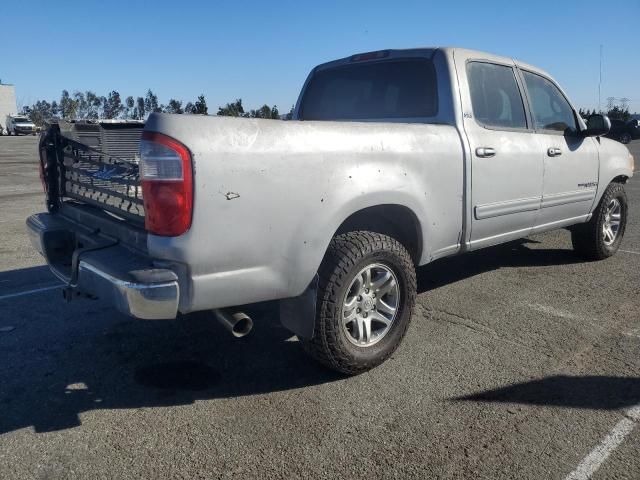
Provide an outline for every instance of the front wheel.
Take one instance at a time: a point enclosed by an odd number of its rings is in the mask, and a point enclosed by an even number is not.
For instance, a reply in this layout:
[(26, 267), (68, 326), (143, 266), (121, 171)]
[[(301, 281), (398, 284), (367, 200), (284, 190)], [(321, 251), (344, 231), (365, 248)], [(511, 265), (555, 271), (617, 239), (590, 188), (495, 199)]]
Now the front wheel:
[(584, 224), (574, 226), (571, 230), (571, 237), (574, 250), (584, 257), (590, 260), (599, 260), (607, 258), (615, 254), (619, 247), (626, 229), (628, 206), (626, 194), (623, 185), (618, 183), (610, 183), (605, 191), (590, 221)]
[(303, 348), (314, 358), (326, 366), (345, 374), (355, 375), (371, 369), (385, 361), (396, 349), (404, 336), (410, 321), (416, 299), (416, 276), (413, 262), (406, 248), (395, 239), (375, 232), (359, 231), (338, 235), (332, 240), (318, 273), (320, 278), (313, 340), (302, 340)]
[(628, 144), (632, 139), (630, 134), (628, 133), (622, 133), (620, 137), (620, 142), (624, 144)]

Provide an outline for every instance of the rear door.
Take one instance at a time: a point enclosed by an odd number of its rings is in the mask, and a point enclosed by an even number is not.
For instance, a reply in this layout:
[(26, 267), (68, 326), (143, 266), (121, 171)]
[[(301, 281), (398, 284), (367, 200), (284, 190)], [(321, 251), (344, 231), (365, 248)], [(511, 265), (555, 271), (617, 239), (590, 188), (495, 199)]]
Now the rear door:
[(544, 178), (541, 210), (536, 222), (536, 231), (553, 228), (572, 221), (589, 213), (597, 191), (599, 166), (598, 149), (593, 138), (580, 136), (576, 113), (558, 86), (550, 79), (540, 74), (521, 69), (522, 79), (526, 89), (537, 137), (539, 141), (544, 160)]
[(474, 58), (472, 52), (455, 51), (455, 62), (459, 80), (464, 129), (471, 147), (471, 191), (472, 213), (470, 243), (472, 249), (499, 243), (527, 235), (534, 225), (541, 202), (543, 174), (543, 158), (526, 109), (521, 83), (513, 62), (495, 61), (488, 59)]

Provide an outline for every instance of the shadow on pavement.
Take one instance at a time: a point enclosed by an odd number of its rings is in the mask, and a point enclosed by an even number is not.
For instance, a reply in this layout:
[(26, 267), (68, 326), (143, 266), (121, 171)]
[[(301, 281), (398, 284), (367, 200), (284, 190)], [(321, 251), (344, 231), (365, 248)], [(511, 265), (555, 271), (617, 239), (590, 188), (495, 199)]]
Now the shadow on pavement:
[[(198, 314), (181, 317), (174, 321), (134, 321), (120, 315), (99, 301), (73, 302), (66, 307), (54, 292), (25, 299), (10, 321), (16, 327), (12, 332), (0, 335), (0, 413), (0, 434), (31, 426), (37, 432), (57, 431), (81, 425), (80, 413), (94, 410), (187, 405), (199, 400), (236, 397), (300, 388), (339, 380), (343, 378), (307, 358), (298, 342), (290, 340), (291, 334), (278, 324), (276, 304), (271, 303), (251, 308), (256, 324), (254, 334), (242, 339), (235, 339), (208, 315)], [(49, 306), (35, 306), (33, 301), (49, 301)]]
[(457, 256), (440, 259), (418, 269), (417, 273), (418, 287), (418, 294), (469, 278), (476, 275), (506, 267), (539, 267), (583, 263), (585, 260), (576, 255), (573, 250), (555, 249), (529, 248), (528, 244), (538, 244), (542, 242), (529, 239), (522, 239), (508, 243), (472, 252)]
[(457, 398), (454, 400), (485, 402), (498, 402), (600, 410), (613, 410), (632, 406), (640, 403), (640, 378), (607, 376), (552, 376), (538, 380), (521, 383)]
[[(297, 341), (291, 341), (291, 334), (279, 324), (277, 303), (273, 302), (250, 307), (249, 311), (255, 319), (255, 332), (240, 340), (234, 338), (214, 321), (210, 315), (203, 313), (181, 317), (174, 321), (133, 321), (116, 313), (110, 306), (100, 301), (75, 301), (65, 306), (56, 290), (1, 301), (5, 314), (0, 324), (10, 322), (16, 329), (0, 336), (0, 351), (3, 355), (0, 367), (0, 434), (31, 426), (38, 432), (54, 431), (81, 425), (79, 414), (92, 410), (186, 405), (198, 400), (235, 397), (295, 389), (340, 380), (341, 376), (323, 368), (306, 357)], [(537, 266), (579, 262), (571, 251), (530, 249), (521, 241), (461, 257), (444, 259), (419, 270), (419, 289), (424, 291), (505, 266)], [(45, 266), (0, 273), (0, 285), (12, 292), (37, 284), (55, 281)], [(525, 388), (522, 398), (553, 399), (553, 387), (544, 398)], [(565, 393), (579, 403), (581, 397), (567, 388)], [(637, 383), (626, 385), (637, 393)], [(592, 395), (592, 401), (598, 403), (601, 399)]]
[(60, 284), (60, 282), (51, 272), (48, 267), (43, 265), (8, 271), (0, 272), (0, 298), (4, 295), (9, 295), (17, 292)]

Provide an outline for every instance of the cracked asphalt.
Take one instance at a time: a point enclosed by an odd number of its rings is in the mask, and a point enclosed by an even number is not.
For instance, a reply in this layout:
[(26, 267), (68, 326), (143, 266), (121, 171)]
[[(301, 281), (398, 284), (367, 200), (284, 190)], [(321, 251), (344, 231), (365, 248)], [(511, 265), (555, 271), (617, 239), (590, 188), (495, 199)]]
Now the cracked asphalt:
[[(640, 403), (640, 185), (637, 178), (625, 186), (630, 202), (629, 226), (619, 254), (603, 262), (585, 263), (571, 251), (568, 231), (559, 231), (436, 262), (418, 270), (420, 297), (406, 340), (390, 360), (377, 369), (354, 378), (339, 377), (308, 360), (297, 343), (278, 323), (274, 303), (252, 307), (256, 329), (249, 337), (237, 341), (205, 314), (169, 321), (132, 321), (98, 300), (64, 303), (53, 276), (29, 245), (24, 226), (26, 216), (44, 209), (37, 168), (36, 137), (0, 137), (0, 479), (112, 478), (416, 478), (563, 479), (598, 445), (629, 408)], [(635, 428), (599, 467), (593, 479), (640, 479), (640, 428)], [(640, 140), (629, 145), (640, 165)]]

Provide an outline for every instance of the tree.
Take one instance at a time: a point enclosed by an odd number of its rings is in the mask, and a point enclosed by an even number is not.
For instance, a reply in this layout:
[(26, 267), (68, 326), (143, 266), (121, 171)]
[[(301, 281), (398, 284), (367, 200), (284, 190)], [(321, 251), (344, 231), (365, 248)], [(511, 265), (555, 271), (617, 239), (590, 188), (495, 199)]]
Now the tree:
[(284, 118), (286, 120), (292, 120), (293, 118), (295, 107), (293, 104), (290, 110), (286, 115)]
[(60, 111), (62, 118), (67, 119), (71, 119), (76, 117), (77, 105), (76, 101), (71, 98), (67, 90), (63, 90), (61, 95), (60, 106)]
[(228, 103), (223, 107), (219, 107), (217, 114), (219, 116), (229, 116), (236, 117), (243, 116), (244, 110), (242, 103), (242, 99), (236, 99), (236, 101), (232, 103)]
[(102, 99), (92, 91), (86, 91), (85, 95), (85, 99), (87, 104), (87, 113), (86, 118), (91, 119), (95, 119), (99, 118), (99, 113), (101, 109), (102, 105)]
[(107, 103), (107, 97), (103, 96), (99, 96), (99, 100), (101, 108), (99, 112), (98, 113), (98, 118), (105, 118), (105, 110), (108, 108)]
[(148, 114), (161, 112), (161, 109), (159, 105), (157, 96), (149, 88), (146, 95), (144, 102), (144, 107), (147, 115)]
[(121, 115), (125, 108), (122, 103), (121, 98), (119, 92), (114, 90), (109, 93), (107, 98), (103, 102), (103, 118), (108, 119), (116, 119)]
[(82, 119), (87, 118), (88, 109), (88, 105), (86, 101), (85, 95), (79, 91), (75, 91), (73, 94), (73, 98), (76, 105), (76, 118)]
[(165, 110), (166, 112), (167, 113), (178, 114), (182, 114), (185, 112), (184, 111), (182, 107), (182, 101), (179, 101), (175, 99), (170, 99), (168, 104)]
[(56, 115), (53, 106), (55, 103), (57, 110), (57, 105), (54, 101), (51, 105), (46, 101), (38, 101), (30, 107), (23, 107), (23, 113), (29, 117), (37, 126), (43, 126), (45, 122), (49, 120)]
[(125, 106), (126, 108), (124, 116), (128, 119), (134, 118), (135, 102), (134, 98), (132, 96), (128, 96), (125, 101)]
[[(24, 111), (34, 122), (40, 125), (48, 119), (54, 117), (59, 116), (65, 119), (115, 119), (119, 118), (144, 120), (150, 114), (156, 112), (165, 112), (175, 114), (193, 114), (208, 115), (208, 107), (204, 94), (199, 95), (194, 102), (188, 102), (183, 106), (183, 101), (171, 98), (166, 105), (159, 103), (157, 95), (149, 88), (144, 97), (138, 97), (128, 96), (124, 101), (118, 91), (113, 90), (105, 96), (100, 96), (89, 90), (83, 92), (75, 90), (72, 96), (68, 91), (63, 89), (59, 103), (55, 101), (49, 103), (43, 100), (39, 100), (33, 105), (24, 107)], [(226, 116), (273, 119), (280, 119), (281, 115), (276, 105), (271, 107), (266, 104), (255, 110), (245, 111), (242, 101), (239, 97), (235, 101), (218, 108), (217, 115)], [(293, 114), (294, 107), (292, 106), (290, 112), (282, 118), (291, 119)], [(581, 114), (588, 113), (580, 109)]]
[(194, 105), (194, 113), (203, 115), (207, 115), (208, 113), (208, 109), (205, 97), (202, 93), (198, 98)]
[[(590, 109), (586, 109), (580, 108), (578, 113), (580, 117), (587, 119), (592, 115)], [(594, 112), (595, 114), (595, 109)]]
[(145, 117), (146, 112), (145, 103), (145, 99), (142, 97), (137, 97), (136, 102), (136, 106), (134, 109), (134, 118), (139, 120), (143, 120)]
[(621, 120), (627, 122), (631, 118), (630, 114), (628, 110), (616, 105), (608, 111), (607, 114), (611, 119)]
[(279, 119), (280, 117), (279, 110), (278, 112), (277, 106), (270, 107), (265, 104), (260, 109), (256, 110), (251, 110), (243, 115), (242, 116), (249, 118)]

